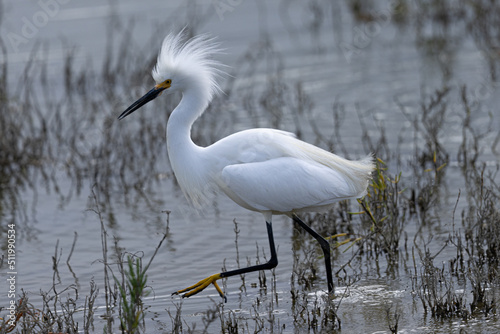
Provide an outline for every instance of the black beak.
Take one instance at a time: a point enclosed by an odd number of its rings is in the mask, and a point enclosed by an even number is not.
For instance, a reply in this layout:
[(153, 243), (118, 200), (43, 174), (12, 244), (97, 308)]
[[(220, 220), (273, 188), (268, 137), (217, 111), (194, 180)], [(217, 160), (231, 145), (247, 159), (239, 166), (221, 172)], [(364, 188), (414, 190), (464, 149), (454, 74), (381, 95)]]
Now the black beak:
[(135, 102), (124, 111), (118, 118), (118, 120), (121, 120), (141, 107), (151, 101), (158, 97), (163, 90), (167, 88), (168, 87), (158, 87), (156, 86)]

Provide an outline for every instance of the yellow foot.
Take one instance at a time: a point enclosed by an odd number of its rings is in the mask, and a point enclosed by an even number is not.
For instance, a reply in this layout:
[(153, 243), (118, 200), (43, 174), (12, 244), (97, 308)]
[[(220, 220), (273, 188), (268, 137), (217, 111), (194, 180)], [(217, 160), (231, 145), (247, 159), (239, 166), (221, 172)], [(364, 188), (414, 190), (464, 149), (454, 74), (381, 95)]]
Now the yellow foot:
[(184, 293), (181, 297), (186, 298), (196, 294), (202, 291), (211, 284), (213, 284), (221, 297), (223, 298), (225, 302), (227, 302), (227, 298), (226, 297), (216, 282), (218, 279), (222, 278), (220, 272), (219, 274), (215, 274), (208, 277), (191, 286), (181, 290), (175, 292), (171, 295), (178, 295)]

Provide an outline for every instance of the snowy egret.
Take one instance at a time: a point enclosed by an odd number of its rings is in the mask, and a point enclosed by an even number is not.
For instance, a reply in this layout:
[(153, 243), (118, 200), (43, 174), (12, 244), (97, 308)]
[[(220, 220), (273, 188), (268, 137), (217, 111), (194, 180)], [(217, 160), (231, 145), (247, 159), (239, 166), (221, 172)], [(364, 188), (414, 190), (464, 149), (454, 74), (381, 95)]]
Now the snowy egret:
[(181, 101), (171, 114), (167, 123), (167, 147), (170, 163), (179, 184), (187, 198), (195, 204), (201, 204), (207, 197), (207, 191), (222, 192), (243, 208), (263, 213), (265, 219), (271, 255), (267, 263), (215, 274), (187, 288), (173, 293), (189, 297), (205, 289), (208, 285), (213, 284), (221, 296), (226, 299), (216, 280), (250, 272), (275, 268), (278, 263), (272, 228), (272, 215), (283, 214), (290, 217), (318, 241), (324, 254), (329, 293), (333, 292), (333, 284), (329, 243), (300, 219), (296, 213), (326, 210), (337, 201), (364, 196), (373, 168), (373, 158), (369, 156), (357, 161), (350, 161), (298, 139), (291, 133), (273, 129), (249, 129), (228, 136), (207, 147), (197, 146), (191, 139), (191, 128), (196, 119), (202, 114), (216, 92), (220, 91), (216, 79), (220, 72), (220, 64), (212, 58), (218, 51), (217, 43), (205, 35), (194, 37), (186, 41), (182, 31), (177, 34), (169, 34), (164, 40), (152, 75), (157, 85), (123, 112), (117, 119), (122, 119), (160, 95), (163, 91), (172, 92), (179, 91), (182, 95)]

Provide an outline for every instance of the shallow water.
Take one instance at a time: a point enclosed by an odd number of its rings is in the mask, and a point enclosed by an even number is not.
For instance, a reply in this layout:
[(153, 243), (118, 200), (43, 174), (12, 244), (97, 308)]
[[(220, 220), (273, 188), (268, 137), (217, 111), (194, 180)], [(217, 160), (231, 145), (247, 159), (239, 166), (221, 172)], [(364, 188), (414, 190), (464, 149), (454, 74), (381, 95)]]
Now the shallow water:
[[(313, 101), (315, 107), (301, 115), (297, 124), (293, 114), (284, 114), (279, 121), (280, 128), (295, 132), (299, 126), (304, 140), (324, 146), (324, 142), (319, 141), (308, 120), (313, 119), (320, 133), (329, 138), (335, 130), (331, 107), (337, 100), (346, 107), (339, 136), (351, 159), (368, 154), (363, 144), (358, 109), (372, 138), (380, 137), (378, 125), (383, 124), (388, 146), (398, 155), (388, 167), (394, 173), (401, 171), (408, 185), (419, 182), (409, 166), (415, 159), (412, 126), (395, 101), (401, 102), (409, 116), (419, 114), (422, 94), (431, 93), (445, 81), (452, 89), (446, 125), (441, 135), (443, 145), (450, 153), (443, 196), (436, 224), (424, 227), (425, 239), (434, 236), (428, 248), (434, 253), (441, 247), (453, 227), (452, 214), (459, 191), (468, 187), (462, 176), (456, 152), (460, 141), (462, 108), (457, 89), (465, 83), (473, 93), (472, 99), (484, 106), (474, 117), (474, 126), (480, 130), (490, 123), (495, 131), (481, 142), (491, 144), (500, 127), (498, 115), (499, 86), (490, 80), (488, 63), (470, 36), (455, 36), (453, 23), (445, 38), (459, 40), (436, 57), (418, 45), (412, 28), (401, 28), (382, 16), (366, 22), (354, 20), (346, 5), (324, 6), (324, 20), (314, 35), (307, 27), (315, 21), (307, 6), (296, 2), (271, 4), (236, 0), (229, 11), (200, 20), (196, 30), (217, 36), (226, 52), (219, 59), (238, 72), (242, 54), (265, 34), (269, 35), (282, 63), (280, 73), (285, 81), (298, 82)], [(186, 327), (202, 330), (204, 311), (219, 304), (219, 295), (211, 288), (186, 300), (169, 296), (172, 292), (191, 284), (206, 276), (220, 271), (223, 264), (228, 269), (237, 268), (234, 219), (238, 228), (238, 254), (242, 267), (248, 260), (254, 263), (268, 251), (265, 225), (261, 214), (246, 211), (222, 196), (215, 199), (213, 205), (199, 212), (190, 207), (171, 177), (166, 158), (159, 158), (165, 166), (158, 182), (141, 189), (146, 196), (129, 205), (120, 194), (112, 193), (106, 213), (114, 215), (104, 219), (109, 236), (108, 247), (113, 248), (114, 239), (125, 252), (143, 254), (146, 260), (150, 258), (166, 227), (166, 210), (170, 210), (168, 235), (147, 274), (152, 294), (145, 299), (147, 332), (169, 332), (173, 324), (167, 310), (175, 314), (176, 305), (182, 305), (182, 316)], [(101, 230), (98, 216), (87, 208), (95, 208), (91, 195), (92, 181), (86, 178), (81, 194), (62, 201), (60, 194), (46, 191), (42, 182), (34, 179), (35, 188), (22, 191), (27, 214), (24, 221), (18, 223), (17, 254), (17, 289), (27, 291), (33, 305), (40, 303), (39, 290), (48, 291), (53, 284), (52, 256), (61, 251), (59, 269), (61, 288), (75, 283), (81, 296), (89, 294), (89, 281), (93, 278), (101, 290), (96, 305), (104, 306)], [(138, 47), (149, 57), (155, 56), (161, 40), (151, 49), (144, 37), (160, 27), (167, 31), (170, 23), (182, 28), (193, 9), (181, 1), (152, 1), (146, 7), (129, 0), (107, 6), (94, 0), (83, 4), (72, 2), (60, 6), (49, 20), (30, 38), (17, 49), (8, 44), (9, 82), (14, 86), (37, 40), (50, 44), (49, 75), (53, 91), (63, 91), (60, 71), (65, 51), (76, 47), (75, 67), (87, 66), (88, 58), (98, 69), (105, 55), (107, 40), (104, 31), (111, 20), (119, 20), (124, 27), (134, 24), (131, 45)], [(456, 319), (440, 321), (423, 312), (420, 302), (413, 296), (409, 269), (413, 266), (411, 250), (401, 250), (398, 270), (389, 269), (383, 256), (377, 258), (378, 262), (364, 264), (356, 282), (348, 286), (337, 286), (338, 313), (344, 333), (389, 333), (387, 310), (400, 312), (399, 333), (455, 333), (462, 328), (468, 332), (496, 333), (500, 327), (497, 317), (476, 317), (466, 322)], [(290, 289), (293, 260), (293, 225), (289, 219), (277, 216), (274, 220), (275, 240), (278, 249), (279, 265), (272, 274), (266, 273), (269, 291), (259, 288), (258, 273), (246, 274), (243, 293), (240, 277), (232, 277), (225, 284), (228, 301), (223, 307), (223, 311), (246, 320), (251, 333), (260, 318), (274, 320), (268, 326), (278, 332), (293, 333), (307, 331), (307, 327), (294, 322)], [(219, 138), (234, 131), (255, 126), (273, 126), (272, 115), (260, 114), (256, 117), (240, 111), (242, 102), (237, 95), (230, 100), (235, 108), (222, 110), (216, 121), (231, 126), (218, 129), (214, 137)], [(24, 17), (29, 19), (42, 9), (36, 5), (17, 2), (4, 5), (3, 33), (21, 31)], [(235, 77), (235, 94), (242, 94), (249, 88), (261, 93), (266, 86), (268, 64), (264, 63), (249, 77)], [(105, 115), (117, 115), (139, 96), (124, 95), (116, 110), (102, 110)], [(319, 280), (314, 282), (313, 289), (321, 301), (321, 292), (327, 288), (318, 252)], [(484, 145), (480, 160), (494, 166), (499, 160), (489, 145)], [(74, 182), (61, 169), (56, 176), (60, 189), (70, 189)], [(334, 267), (346, 262), (354, 252), (355, 246), (345, 253), (335, 254)], [(411, 219), (404, 229), (412, 241), (418, 228)], [(216, 1), (196, 4), (200, 12), (213, 11)], [(391, 7), (387, 4), (373, 9), (373, 13), (390, 13)], [(77, 239), (69, 264), (65, 264), (76, 233)], [(123, 131), (133, 126), (134, 118), (128, 118), (123, 124)], [(439, 256), (443, 262), (454, 253), (446, 249)], [(209, 328), (209, 332), (217, 332), (221, 326), (218, 319)], [(96, 331), (101, 331), (105, 321), (95, 319)], [(354, 47), (352, 54), (343, 52), (341, 45)], [(468, 204), (464, 200), (459, 202), (457, 213)], [(208, 131), (196, 128), (206, 124), (194, 124), (194, 131)], [(147, 79), (143, 87), (151, 85), (153, 80)], [(2, 292), (0, 306), (7, 300)], [(150, 108), (146, 117), (155, 117)], [(362, 211), (353, 202), (354, 211)], [(443, 71), (451, 72), (444, 80)], [(105, 314), (100, 307), (95, 314)]]

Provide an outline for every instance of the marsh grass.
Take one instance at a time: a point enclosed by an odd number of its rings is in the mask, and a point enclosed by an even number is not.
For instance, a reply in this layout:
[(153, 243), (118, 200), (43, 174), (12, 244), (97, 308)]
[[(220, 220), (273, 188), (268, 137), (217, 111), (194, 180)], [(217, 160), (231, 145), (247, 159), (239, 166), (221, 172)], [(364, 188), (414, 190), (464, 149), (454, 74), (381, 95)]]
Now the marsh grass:
[[(486, 164), (482, 159), (485, 149), (497, 152), (499, 137), (492, 125), (498, 115), (489, 111), (488, 126), (476, 125), (479, 115), (487, 113), (473, 88), (451, 85), (453, 52), (468, 34), (473, 37), (488, 63), (491, 81), (498, 77), (498, 29), (499, 5), (492, 1), (461, 2), (463, 9), (445, 1), (425, 1), (415, 5), (399, 1), (397, 25), (415, 25), (417, 49), (440, 66), (443, 82), (439, 88), (424, 89), (414, 105), (408, 106), (395, 96), (395, 104), (407, 121), (406, 136), (398, 136), (398, 144), (390, 143), (384, 121), (373, 125), (359, 105), (355, 105), (362, 132), (363, 147), (377, 156), (377, 166), (366, 197), (359, 202), (342, 202), (326, 213), (304, 215), (305, 222), (330, 240), (337, 286), (353, 288), (372, 271), (379, 277), (399, 278), (409, 276), (412, 296), (420, 311), (442, 321), (482, 319), (496, 314), (498, 301), (500, 241), (498, 162)], [(147, 69), (152, 68), (156, 55), (137, 53), (129, 46), (134, 26), (115, 21), (107, 31), (108, 47), (100, 70), (76, 63), (74, 49), (69, 48), (60, 72), (64, 95), (53, 92), (48, 83), (47, 46), (36, 43), (15, 90), (7, 86), (7, 53), (4, 41), (0, 42), (0, 128), (0, 222), (16, 222), (21, 238), (29, 239), (35, 228), (30, 217), (34, 212), (25, 206), (23, 196), (29, 189), (36, 197), (46, 192), (58, 194), (62, 206), (90, 190), (89, 206), (95, 213), (101, 230), (103, 281), (90, 280), (85, 297), (70, 264), (72, 249), (64, 267), (63, 254), (57, 243), (52, 261), (52, 286), (46, 292), (21, 291), (18, 300), (15, 328), (0, 323), (0, 332), (38, 333), (148, 332), (147, 305), (143, 297), (148, 293), (147, 270), (168, 233), (169, 215), (166, 232), (146, 266), (141, 251), (129, 253), (112, 237), (113, 227), (117, 225), (112, 203), (119, 196), (130, 210), (143, 205), (158, 212), (159, 201), (143, 190), (161, 180), (175, 181), (165, 160), (164, 127), (168, 115), (156, 112), (154, 120), (144, 114), (137, 114), (137, 123), (117, 125), (115, 111), (125, 108), (123, 95), (132, 101), (149, 89)], [(242, 122), (234, 112), (234, 105), (240, 105), (252, 126), (271, 126), (296, 131), (300, 138), (312, 132), (316, 144), (347, 156), (352, 153), (340, 136), (347, 109), (340, 97), (332, 101), (331, 133), (324, 133), (314, 117), (318, 111), (300, 80), (290, 81), (284, 72), (284, 57), (275, 49), (271, 36), (262, 33), (261, 39), (244, 53), (226, 82), (225, 94), (216, 98), (209, 108), (219, 114), (206, 112), (193, 128), (193, 140), (203, 146), (240, 128)], [(165, 313), (170, 319), (169, 331), (175, 333), (214, 332), (232, 333), (289, 332), (293, 323), (295, 332), (333, 332), (342, 330), (341, 311), (344, 294), (330, 299), (314, 292), (325, 286), (323, 260), (315, 241), (295, 228), (292, 237), (293, 265), (288, 292), (277, 291), (275, 271), (258, 273), (258, 296), (252, 296), (248, 315), (229, 308), (217, 301), (201, 312), (201, 322), (194, 323), (182, 312), (183, 302), (175, 299)], [(332, 11), (332, 4), (310, 1), (302, 5), (313, 15), (307, 24), (317, 51), (321, 50), (323, 40), (317, 36), (327, 21), (325, 13)], [(443, 209), (449, 186), (454, 156), (466, 187), (459, 193), (453, 214)], [(255, 256), (240, 260), (238, 223), (234, 221), (236, 263), (238, 267), (266, 261), (265, 249), (257, 244)], [(349, 10), (357, 22), (374, 22), (373, 7), (364, 1), (355, 1)], [(387, 329), (395, 333), (404, 324), (400, 309), (387, 309)], [(461, 122), (455, 130), (461, 139), (458, 145), (446, 142), (449, 115), (458, 115)], [(280, 293), (290, 300), (289, 320), (285, 320), (273, 312), (283, 304)], [(442, 221), (452, 221), (452, 229), (441, 235), (432, 234)], [(158, 100), (156, 108), (173, 110), (175, 99)], [(249, 284), (242, 274), (240, 289), (242, 295), (248, 298)], [(405, 144), (412, 149), (410, 161), (404, 161), (400, 150)], [(145, 44), (156, 45), (164, 33), (156, 32)], [(452, 20), (461, 20), (456, 32), (448, 39)], [(68, 284), (61, 273), (67, 269), (74, 281)], [(63, 188), (59, 179), (62, 173), (71, 185)], [(198, 14), (192, 12), (188, 19), (195, 22)], [(5, 224), (0, 224), (0, 235), (5, 235)], [(293, 31), (297, 23), (288, 22)], [(253, 73), (266, 73), (261, 78)], [(405, 174), (399, 170), (405, 164)]]
[[(62, 282), (60, 275), (60, 262), (62, 254), (62, 250), (56, 244), (54, 256), (52, 258), (52, 268), (53, 274), (52, 287), (46, 291), (40, 290), (41, 304), (41, 306), (36, 306), (30, 302), (32, 293), (22, 290), (16, 310), (16, 322), (14, 326), (7, 326), (5, 321), (0, 328), (0, 333), (7, 333), (15, 331), (15, 333), (77, 333), (81, 331), (80, 324), (83, 324), (83, 328), (84, 332), (89, 333), (94, 330), (94, 322), (96, 307), (95, 303), (99, 290), (93, 279), (89, 283), (90, 287), (88, 295), (83, 297), (79, 293), (79, 286), (77, 282), (67, 285)], [(70, 269), (69, 263), (67, 263), (68, 268)], [(40, 304), (38, 300), (35, 303)]]
[(139, 257), (135, 258), (130, 255), (128, 255), (126, 264), (128, 269), (123, 271), (121, 283), (115, 276), (114, 279), (117, 282), (120, 294), (120, 323), (122, 332), (129, 333), (135, 333), (144, 329), (144, 306), (142, 300), (142, 298), (148, 295), (150, 291), (146, 291), (147, 277), (146, 273), (147, 269), (142, 267), (142, 259)]

